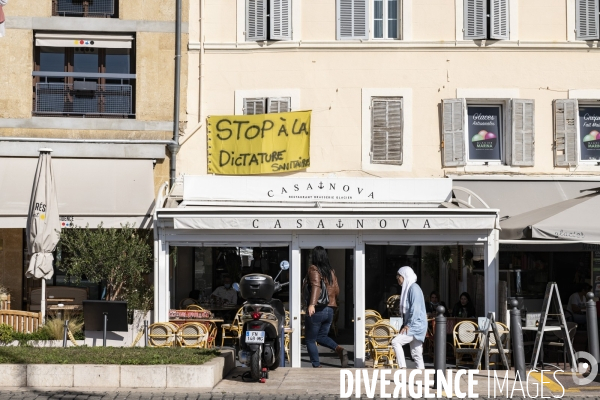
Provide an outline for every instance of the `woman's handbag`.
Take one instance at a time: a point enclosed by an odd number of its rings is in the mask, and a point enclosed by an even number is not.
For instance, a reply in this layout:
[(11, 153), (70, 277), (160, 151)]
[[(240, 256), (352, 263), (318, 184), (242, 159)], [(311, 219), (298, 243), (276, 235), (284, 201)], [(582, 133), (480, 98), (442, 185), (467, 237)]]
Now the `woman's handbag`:
[[(327, 287), (323, 279), (322, 278), (320, 282), (321, 286), (321, 293), (317, 301), (317, 305), (322, 305), (327, 306), (329, 303), (329, 296), (328, 292)], [(305, 277), (303, 285), (303, 297), (304, 303), (307, 307), (309, 304), (311, 295), (312, 287)]]

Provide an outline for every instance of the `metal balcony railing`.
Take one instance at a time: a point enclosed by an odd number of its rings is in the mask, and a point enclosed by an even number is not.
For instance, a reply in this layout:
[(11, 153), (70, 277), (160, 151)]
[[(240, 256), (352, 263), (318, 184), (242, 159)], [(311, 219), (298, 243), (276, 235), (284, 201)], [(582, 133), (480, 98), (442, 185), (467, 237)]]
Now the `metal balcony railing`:
[(116, 0), (53, 0), (53, 8), (55, 16), (70, 16), (93, 17), (114, 17), (116, 8), (115, 6)]
[(77, 81), (73, 84), (57, 83), (36, 83), (36, 96), (34, 114), (41, 115), (78, 115), (92, 117), (127, 117), (133, 115), (132, 102), (132, 86), (119, 84), (90, 84), (92, 82), (82, 82), (90, 85), (81, 87)]

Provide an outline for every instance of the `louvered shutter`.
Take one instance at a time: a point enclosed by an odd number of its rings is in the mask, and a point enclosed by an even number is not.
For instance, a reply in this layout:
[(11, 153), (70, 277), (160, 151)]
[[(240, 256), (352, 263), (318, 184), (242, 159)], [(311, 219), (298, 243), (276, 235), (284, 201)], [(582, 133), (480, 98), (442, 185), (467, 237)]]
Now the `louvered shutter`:
[(337, 0), (336, 7), (337, 5), (337, 40), (354, 39), (368, 39), (368, 0)]
[(270, 40), (292, 40), (291, 17), (291, 4), (292, 0), (270, 0)]
[(593, 40), (599, 38), (599, 0), (576, 0), (576, 38), (579, 40)]
[(490, 0), (490, 31), (490, 38), (495, 39), (500, 39), (509, 40), (509, 0)]
[(246, 0), (246, 41), (262, 41), (267, 40), (267, 33), (266, 29), (267, 25), (266, 21), (267, 15), (267, 0)]
[(465, 115), (466, 103), (465, 99), (447, 99), (443, 101), (443, 163), (444, 167), (462, 166), (466, 165), (465, 138)]
[(535, 121), (534, 116), (534, 100), (522, 99), (512, 99), (512, 133), (511, 138), (512, 160), (511, 165), (516, 166), (534, 166)]
[(464, 39), (487, 39), (487, 0), (464, 0)]
[(291, 98), (287, 97), (281, 98), (267, 98), (267, 113), (272, 113), (291, 112)]
[(244, 107), (243, 111), (244, 115), (248, 115), (265, 114), (265, 98), (244, 98)]
[(371, 153), (371, 163), (380, 164), (389, 164), (402, 165), (403, 127), (403, 115), (402, 98), (397, 98), (373, 98), (371, 105), (372, 116)]
[(563, 166), (576, 165), (578, 160), (577, 137), (578, 109), (578, 103), (576, 99), (562, 99), (554, 101), (554, 137), (555, 141), (554, 145), (555, 161), (555, 166)]

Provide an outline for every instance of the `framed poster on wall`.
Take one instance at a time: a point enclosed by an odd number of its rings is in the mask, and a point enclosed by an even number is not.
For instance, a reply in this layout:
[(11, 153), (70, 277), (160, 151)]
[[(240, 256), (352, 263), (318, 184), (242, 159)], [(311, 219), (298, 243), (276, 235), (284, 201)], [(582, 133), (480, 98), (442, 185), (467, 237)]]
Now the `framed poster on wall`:
[(468, 127), (468, 159), (471, 161), (493, 161), (498, 162), (502, 161), (502, 147), (503, 137), (502, 114), (502, 106), (498, 105), (467, 105)]
[(600, 107), (588, 106), (579, 106), (579, 139), (580, 161), (589, 161), (600, 160)]

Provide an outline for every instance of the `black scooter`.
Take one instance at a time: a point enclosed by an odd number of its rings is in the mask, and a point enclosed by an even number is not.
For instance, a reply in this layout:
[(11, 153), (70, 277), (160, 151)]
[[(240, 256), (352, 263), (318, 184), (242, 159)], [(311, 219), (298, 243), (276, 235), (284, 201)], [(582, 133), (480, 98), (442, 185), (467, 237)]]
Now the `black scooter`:
[[(248, 274), (241, 279), (238, 287), (243, 298), (247, 300), (243, 305), (243, 310), (241, 315), (242, 331), (240, 337), (240, 350), (237, 357), (241, 363), (250, 366), (250, 374), (253, 379), (264, 383), (268, 377), (268, 371), (277, 369), (280, 364), (280, 357), (282, 350), (282, 339), (284, 335), (285, 310), (282, 302), (278, 299), (272, 299), (273, 294), (280, 290), (289, 283), (280, 284), (277, 280), (280, 272), (274, 280), (271, 276), (260, 274)], [(282, 271), (289, 269), (288, 261), (282, 261), (280, 265)]]

